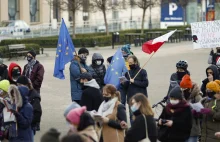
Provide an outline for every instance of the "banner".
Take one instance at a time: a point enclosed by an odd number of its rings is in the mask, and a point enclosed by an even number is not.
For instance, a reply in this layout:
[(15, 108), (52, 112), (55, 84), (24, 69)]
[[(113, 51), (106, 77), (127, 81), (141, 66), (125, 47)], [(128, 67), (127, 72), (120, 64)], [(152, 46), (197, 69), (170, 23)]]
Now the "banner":
[(193, 47), (194, 49), (207, 48), (213, 48), (220, 47), (220, 20), (216, 20), (218, 21), (211, 21), (201, 22), (191, 23), (192, 37)]
[(206, 21), (214, 21), (215, 19), (215, 0), (206, 0)]

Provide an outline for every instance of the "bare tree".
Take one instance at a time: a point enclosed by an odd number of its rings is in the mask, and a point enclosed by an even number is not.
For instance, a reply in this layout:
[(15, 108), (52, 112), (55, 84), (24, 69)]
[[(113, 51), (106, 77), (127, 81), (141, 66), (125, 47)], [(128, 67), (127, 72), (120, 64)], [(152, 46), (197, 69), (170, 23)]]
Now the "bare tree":
[(58, 7), (59, 9), (64, 11), (68, 11), (72, 13), (72, 19), (73, 23), (72, 32), (73, 30), (72, 35), (73, 38), (77, 37), (75, 36), (75, 32), (76, 22), (75, 24), (76, 18), (76, 12), (80, 10), (81, 10), (81, 9), (83, 5), (83, 0), (56, 0), (50, 1), (52, 0), (46, 0), (50, 5)]

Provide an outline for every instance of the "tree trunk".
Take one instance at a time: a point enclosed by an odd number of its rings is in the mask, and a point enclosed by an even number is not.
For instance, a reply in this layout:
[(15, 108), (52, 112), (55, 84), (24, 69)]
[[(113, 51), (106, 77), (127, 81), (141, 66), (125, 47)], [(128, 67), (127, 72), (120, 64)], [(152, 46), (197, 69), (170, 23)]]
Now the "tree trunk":
[(106, 11), (104, 10), (102, 10), (104, 18), (106, 30), (106, 35), (109, 35), (108, 26), (107, 18), (106, 15)]
[(146, 9), (143, 9), (142, 21), (141, 30), (142, 35), (144, 32), (144, 25), (145, 17)]
[(76, 12), (75, 5), (75, 0), (73, 0), (73, 6), (72, 4), (73, 8), (72, 6), (72, 12), (73, 16), (72, 19), (73, 23), (72, 32), (72, 38), (74, 39), (76, 37), (75, 34), (75, 23), (76, 25), (75, 20), (75, 16)]

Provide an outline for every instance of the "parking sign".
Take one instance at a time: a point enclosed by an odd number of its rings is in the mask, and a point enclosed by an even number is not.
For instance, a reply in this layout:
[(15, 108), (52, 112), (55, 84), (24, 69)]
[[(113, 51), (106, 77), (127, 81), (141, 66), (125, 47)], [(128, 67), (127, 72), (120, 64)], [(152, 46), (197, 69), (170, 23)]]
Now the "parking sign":
[(183, 10), (181, 6), (171, 2), (172, 3), (161, 4), (161, 22), (183, 22)]

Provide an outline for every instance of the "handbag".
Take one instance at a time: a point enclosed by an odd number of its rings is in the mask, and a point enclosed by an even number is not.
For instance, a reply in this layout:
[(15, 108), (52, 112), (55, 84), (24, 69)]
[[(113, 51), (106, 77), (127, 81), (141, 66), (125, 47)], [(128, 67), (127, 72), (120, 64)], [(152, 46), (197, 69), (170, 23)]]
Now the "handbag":
[(149, 139), (148, 134), (148, 130), (147, 125), (146, 118), (144, 114), (142, 114), (144, 118), (145, 122), (146, 136), (146, 138), (139, 141), (140, 142), (151, 142)]

